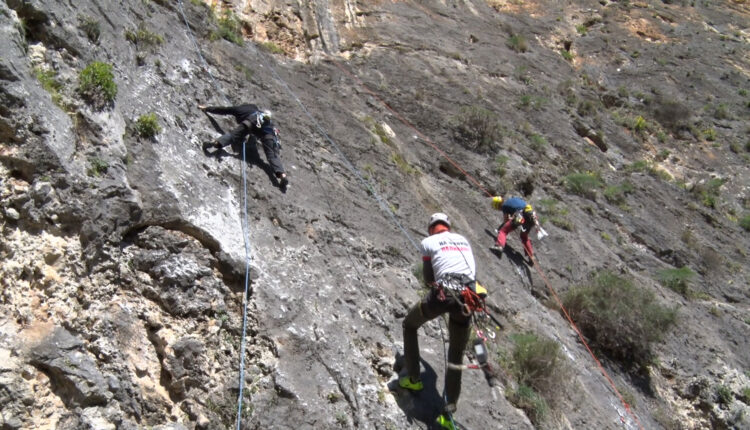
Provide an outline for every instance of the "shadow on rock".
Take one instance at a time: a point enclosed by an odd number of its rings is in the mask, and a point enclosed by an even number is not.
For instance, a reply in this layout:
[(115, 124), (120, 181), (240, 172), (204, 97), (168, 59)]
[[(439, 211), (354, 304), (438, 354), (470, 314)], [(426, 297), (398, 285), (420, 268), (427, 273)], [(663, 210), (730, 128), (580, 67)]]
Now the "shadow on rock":
[[(258, 140), (253, 136), (249, 136), (245, 143), (245, 152), (246, 162), (250, 165), (254, 165), (261, 168), (267, 175), (271, 183), (276, 187), (280, 189), (285, 193), (287, 189), (282, 189), (278, 180), (273, 170), (270, 165), (261, 159), (258, 150)], [(216, 158), (220, 161), (226, 157), (233, 157), (241, 160), (243, 157), (243, 149), (241, 144), (231, 144), (232, 152), (229, 152), (222, 148), (217, 149), (213, 151), (204, 150), (204, 155)]]
[[(419, 421), (426, 425), (428, 429), (433, 428), (436, 419), (442, 410), (443, 400), (441, 395), (437, 388), (437, 375), (433, 368), (423, 359), (421, 361), (423, 368), (420, 376), (425, 388), (418, 392), (412, 392), (400, 387), (398, 383), (398, 373), (396, 378), (388, 383), (388, 388), (392, 392), (397, 403), (406, 416), (411, 425), (414, 420)], [(403, 356), (397, 353), (396, 362), (397, 364), (395, 369), (397, 373), (400, 368), (399, 363), (403, 362)]]

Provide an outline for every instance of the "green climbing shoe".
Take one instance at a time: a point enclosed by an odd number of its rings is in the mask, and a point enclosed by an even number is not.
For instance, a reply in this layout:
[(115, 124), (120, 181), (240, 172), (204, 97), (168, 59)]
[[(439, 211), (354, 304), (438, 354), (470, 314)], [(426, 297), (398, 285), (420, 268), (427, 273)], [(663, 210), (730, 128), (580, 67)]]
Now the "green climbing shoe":
[(407, 389), (411, 391), (420, 391), (424, 388), (423, 384), (421, 380), (415, 382), (411, 380), (411, 379), (408, 375), (399, 379), (399, 386), (403, 388)]
[(449, 430), (456, 430), (456, 428), (451, 418), (446, 414), (440, 414), (436, 420), (436, 421), (441, 427), (441, 428)]

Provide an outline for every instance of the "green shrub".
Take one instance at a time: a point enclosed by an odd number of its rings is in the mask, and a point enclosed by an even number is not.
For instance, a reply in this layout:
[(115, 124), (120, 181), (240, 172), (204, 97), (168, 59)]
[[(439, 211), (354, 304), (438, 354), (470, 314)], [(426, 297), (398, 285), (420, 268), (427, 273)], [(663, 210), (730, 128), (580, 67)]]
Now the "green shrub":
[(45, 90), (49, 93), (54, 103), (58, 106), (62, 107), (62, 96), (60, 92), (62, 85), (57, 79), (57, 75), (55, 71), (51, 69), (46, 70), (39, 68), (35, 68), (34, 71), (37, 79)]
[(464, 106), (460, 110), (456, 121), (454, 125), (454, 134), (458, 140), (471, 149), (477, 149), (483, 152), (487, 151), (493, 147), (495, 142), (500, 139), (502, 132), (502, 128), (499, 123), (498, 117), (494, 112), (478, 106)]
[(87, 175), (92, 176), (99, 177), (106, 173), (109, 167), (108, 163), (102, 159), (97, 157), (89, 158), (90, 166), (87, 170)]
[(540, 223), (544, 224), (548, 217), (550, 222), (554, 225), (562, 229), (569, 231), (574, 231), (575, 229), (573, 223), (566, 218), (569, 212), (567, 208), (558, 208), (558, 201), (551, 199), (542, 199), (537, 207), (541, 216), (540, 219)]
[(518, 106), (522, 109), (525, 110), (531, 109), (535, 110), (539, 110), (544, 107), (547, 101), (545, 98), (535, 95), (525, 94), (520, 97)]
[(586, 35), (587, 33), (587, 28), (585, 25), (581, 24), (575, 27), (578, 34), (582, 35)]
[(652, 344), (661, 340), (676, 319), (676, 310), (660, 305), (656, 300), (652, 292), (635, 286), (629, 280), (605, 271), (597, 274), (588, 284), (571, 289), (564, 297), (564, 305), (592, 346), (612, 359), (627, 365), (644, 366), (653, 360)]
[(691, 269), (686, 266), (684, 266), (678, 269), (665, 269), (658, 272), (657, 279), (662, 285), (684, 296), (687, 296), (689, 292), (689, 282), (695, 274)]
[(720, 187), (724, 184), (725, 180), (721, 178), (712, 178), (702, 183), (696, 184), (691, 191), (698, 196), (703, 205), (710, 208), (715, 208), (720, 194)]
[(405, 174), (410, 175), (417, 175), (419, 172), (419, 170), (413, 166), (404, 159), (402, 155), (396, 152), (392, 152), (390, 159), (396, 165), (399, 170)]
[(221, 18), (219, 18), (217, 22), (219, 29), (211, 33), (210, 37), (213, 41), (222, 38), (236, 44), (241, 46), (244, 44), (244, 40), (242, 36), (242, 21), (230, 10), (226, 10)]
[(514, 34), (509, 37), (507, 44), (507, 46), (516, 52), (522, 53), (528, 51), (528, 45), (525, 37), (519, 34)]
[(561, 49), (560, 52), (560, 53), (564, 59), (568, 61), (572, 61), (574, 57), (574, 54), (570, 52), (571, 51), (565, 49)]
[(606, 187), (603, 194), (607, 201), (613, 204), (620, 205), (624, 205), (626, 196), (634, 191), (633, 185), (629, 182), (626, 181), (618, 185), (614, 185)]
[(268, 41), (260, 44), (261, 47), (268, 52), (272, 53), (273, 54), (284, 54), (284, 50), (277, 45), (272, 41)]
[(549, 338), (531, 333), (512, 335), (514, 345), (512, 356), (511, 370), (519, 385), (526, 385), (543, 394), (552, 394), (555, 389), (559, 388), (561, 372), (561, 367), (565, 361), (561, 352), (559, 343)]
[(604, 184), (600, 176), (597, 172), (578, 172), (567, 175), (564, 179), (564, 184), (567, 191), (587, 198), (594, 198), (596, 194), (596, 190), (602, 187)]
[(747, 231), (750, 231), (750, 214), (748, 214), (740, 218), (739, 223), (740, 227)]
[(507, 172), (506, 167), (508, 160), (509, 162), (509, 157), (504, 155), (498, 155), (495, 159), (495, 173), (496, 173), (501, 177), (505, 176)]
[(719, 385), (716, 389), (717, 402), (721, 405), (725, 406), (730, 404), (734, 398), (733, 394), (729, 388), (723, 385)]
[(632, 126), (631, 126), (633, 131), (640, 133), (644, 132), (647, 128), (647, 126), (648, 126), (646, 121), (642, 116), (638, 115), (633, 121)]
[(519, 385), (518, 388), (510, 393), (509, 400), (516, 407), (523, 410), (529, 419), (534, 425), (538, 425), (546, 419), (548, 413), (549, 407), (544, 398), (537, 393), (530, 387), (523, 385)]
[(704, 130), (703, 131), (703, 135), (707, 141), (715, 141), (716, 139), (716, 132), (714, 128), (708, 128)]
[(93, 43), (98, 43), (100, 35), (100, 25), (98, 21), (93, 18), (88, 16), (83, 15), (79, 17), (79, 27), (86, 35), (89, 40)]
[(81, 71), (79, 75), (79, 86), (78, 90), (82, 97), (94, 106), (101, 107), (114, 101), (117, 93), (117, 86), (114, 80), (114, 76), (112, 72), (113, 66), (109, 64), (100, 62), (93, 62)]
[(137, 120), (135, 126), (137, 134), (141, 137), (146, 138), (152, 138), (162, 131), (158, 121), (157, 115), (154, 113), (148, 113), (140, 116)]
[(139, 48), (153, 48), (164, 43), (164, 37), (151, 31), (141, 24), (136, 30), (125, 30), (125, 39), (134, 44)]
[(539, 152), (543, 150), (547, 144), (547, 140), (542, 135), (536, 134), (531, 134), (529, 137), (530, 142), (530, 146), (534, 151)]

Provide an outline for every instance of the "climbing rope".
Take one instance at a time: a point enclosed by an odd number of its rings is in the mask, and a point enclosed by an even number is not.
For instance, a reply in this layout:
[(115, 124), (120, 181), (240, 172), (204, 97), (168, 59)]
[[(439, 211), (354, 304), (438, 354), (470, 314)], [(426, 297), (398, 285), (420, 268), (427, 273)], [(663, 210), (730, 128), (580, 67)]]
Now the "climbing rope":
[[(250, 254), (249, 233), (247, 207), (247, 184), (246, 165), (247, 163), (245, 145), (243, 145), (241, 165), (243, 188), (243, 196), (242, 200), (243, 208), (243, 222), (242, 226), (245, 256), (245, 276), (244, 281), (243, 304), (242, 330), (240, 352), (239, 377), (239, 388), (236, 424), (237, 430), (241, 430), (244, 383), (246, 341), (248, 304), (249, 292), (249, 277), (251, 258)], [(228, 102), (228, 98), (217, 84), (214, 78), (197, 42), (184, 12), (182, 0), (178, 0), (179, 8), (187, 29), (188, 34), (194, 45), (197, 53), (217, 92), (223, 96), (225, 101)]]
[[(488, 196), (492, 198), (492, 195), (484, 186), (444, 152), (434, 144), (430, 138), (425, 135), (391, 106), (371, 90), (355, 75), (347, 70), (336, 61), (330, 60), (335, 66), (358, 83), (368, 94), (377, 100), (390, 111), (403, 123), (416, 132), (418, 136), (441, 155), (452, 165), (461, 172), (476, 186)], [(535, 259), (531, 256), (535, 268), (546, 285), (555, 298), (558, 305), (571, 325), (586, 349), (594, 360), (602, 374), (609, 383), (614, 392), (623, 405), (625, 409), (633, 418), (638, 425), (639, 429), (643, 430), (643, 426), (634, 412), (616, 387), (616, 385), (606, 370), (591, 349), (580, 331), (572, 319), (548, 280), (541, 270), (539, 265)], [(621, 414), (620, 418), (624, 423), (624, 419)], [(533, 255), (529, 251), (528, 255)]]

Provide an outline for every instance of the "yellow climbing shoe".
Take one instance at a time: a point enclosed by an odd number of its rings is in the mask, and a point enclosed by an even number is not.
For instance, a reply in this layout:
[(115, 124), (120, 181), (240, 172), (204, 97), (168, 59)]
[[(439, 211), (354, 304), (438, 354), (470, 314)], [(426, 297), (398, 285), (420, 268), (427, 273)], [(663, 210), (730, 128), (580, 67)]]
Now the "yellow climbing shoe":
[(441, 427), (441, 428), (449, 430), (456, 430), (456, 427), (454, 425), (452, 420), (445, 414), (440, 414), (436, 420), (436, 421)]
[(417, 380), (416, 382), (412, 381), (408, 375), (399, 379), (399, 387), (407, 389), (411, 391), (420, 391), (424, 388), (423, 384), (421, 380)]

